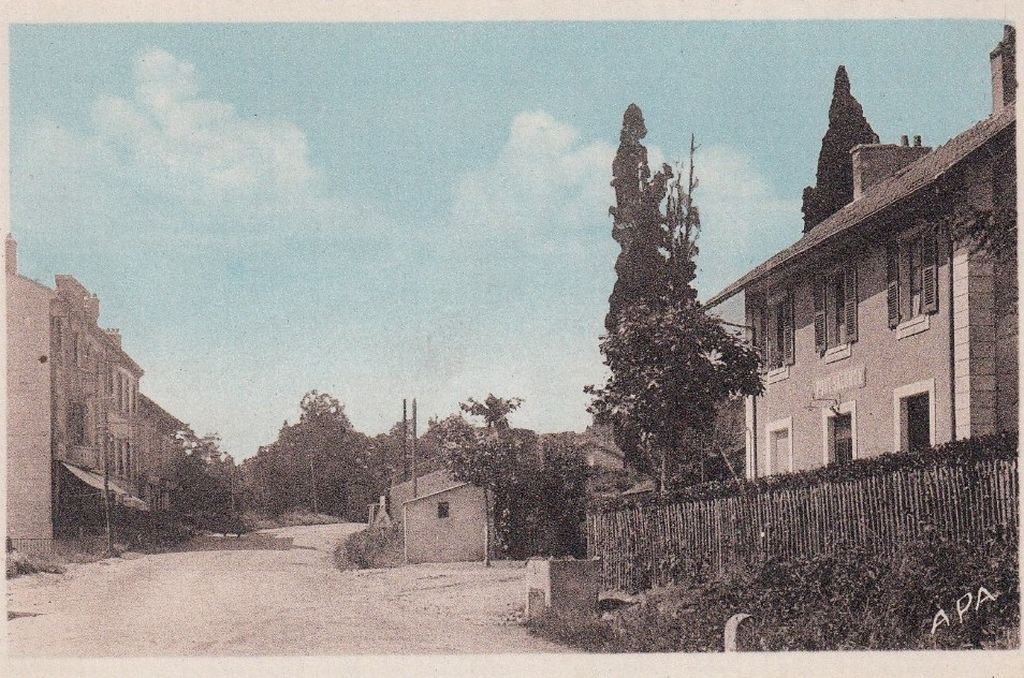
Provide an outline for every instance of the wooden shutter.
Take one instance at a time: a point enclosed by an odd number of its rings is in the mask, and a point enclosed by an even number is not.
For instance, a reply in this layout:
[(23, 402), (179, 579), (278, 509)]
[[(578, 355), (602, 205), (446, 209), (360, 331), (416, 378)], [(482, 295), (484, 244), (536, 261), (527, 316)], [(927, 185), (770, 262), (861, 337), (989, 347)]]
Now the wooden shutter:
[(888, 325), (890, 329), (895, 328), (900, 323), (900, 298), (899, 249), (894, 243), (888, 248), (887, 255), (887, 295)]
[(846, 330), (846, 341), (850, 343), (857, 341), (857, 272), (854, 264), (844, 270), (844, 292), (845, 302), (844, 315)]
[(922, 312), (927, 313), (935, 313), (938, 309), (937, 264), (937, 240), (934, 233), (929, 233), (922, 237)]
[(794, 324), (793, 293), (790, 289), (785, 296), (783, 319), (784, 317), (784, 326), (783, 333), (784, 337), (783, 358), (785, 364), (790, 365), (794, 364), (795, 360), (794, 333)]
[(825, 294), (825, 281), (817, 278), (814, 282), (814, 319), (815, 341), (816, 350), (819, 354), (823, 354), (826, 349), (826, 317)]

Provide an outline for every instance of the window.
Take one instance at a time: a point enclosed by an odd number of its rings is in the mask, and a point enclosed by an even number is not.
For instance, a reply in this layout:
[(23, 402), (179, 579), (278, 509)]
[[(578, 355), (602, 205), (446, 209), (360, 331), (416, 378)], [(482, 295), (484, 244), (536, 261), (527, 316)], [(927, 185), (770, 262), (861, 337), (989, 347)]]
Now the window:
[(448, 518), (450, 514), (450, 506), (449, 502), (438, 502), (437, 507), (437, 516), (439, 519)]
[(830, 418), (830, 462), (841, 464), (850, 462), (853, 458), (852, 419), (852, 414), (841, 414)]
[(926, 232), (919, 235), (904, 239), (890, 246), (887, 255), (887, 291), (888, 323), (890, 328), (895, 328), (902, 322), (937, 312), (938, 308), (937, 269), (937, 236), (932, 232)]
[(906, 449), (912, 451), (920, 451), (930, 447), (929, 395), (925, 393), (906, 398), (903, 402), (903, 406), (906, 412), (906, 434), (907, 442)]
[(894, 447), (899, 451), (917, 451), (926, 450), (935, 443), (934, 379), (924, 381), (899, 388), (894, 391)]
[(818, 280), (814, 287), (815, 343), (819, 355), (824, 355), (829, 349), (845, 346), (857, 340), (857, 274), (856, 267), (851, 265), (841, 268)]
[(767, 428), (768, 454), (766, 474), (773, 474), (789, 472), (793, 470), (793, 453), (791, 437), (792, 422), (791, 418), (769, 423)]
[(68, 415), (68, 433), (71, 445), (86, 445), (86, 423), (85, 408), (84, 404), (75, 402), (70, 404)]
[(769, 370), (777, 369), (795, 363), (795, 343), (793, 307), (793, 296), (790, 290), (779, 297), (772, 300), (768, 307), (767, 330), (766, 334), (767, 346), (767, 366)]

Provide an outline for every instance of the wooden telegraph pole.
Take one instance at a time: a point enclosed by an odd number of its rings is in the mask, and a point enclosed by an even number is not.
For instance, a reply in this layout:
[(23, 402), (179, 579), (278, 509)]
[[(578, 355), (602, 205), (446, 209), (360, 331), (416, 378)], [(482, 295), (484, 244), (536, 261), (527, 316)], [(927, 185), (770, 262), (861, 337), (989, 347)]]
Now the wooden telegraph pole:
[(108, 555), (113, 554), (113, 549), (111, 523), (111, 511), (109, 481), (109, 444), (104, 444), (104, 479), (103, 486), (104, 502), (105, 524), (106, 546)]
[(407, 480), (409, 475), (408, 440), (407, 407), (407, 400), (403, 398), (402, 405), (402, 454), (403, 476), (403, 480)]
[(313, 458), (311, 452), (309, 461), (311, 481), (311, 494), (313, 513), (319, 513), (318, 508), (318, 502), (316, 488), (316, 482)]
[(412, 435), (411, 440), (412, 462), (413, 498), (418, 497), (417, 476), (417, 402), (415, 397), (412, 401)]

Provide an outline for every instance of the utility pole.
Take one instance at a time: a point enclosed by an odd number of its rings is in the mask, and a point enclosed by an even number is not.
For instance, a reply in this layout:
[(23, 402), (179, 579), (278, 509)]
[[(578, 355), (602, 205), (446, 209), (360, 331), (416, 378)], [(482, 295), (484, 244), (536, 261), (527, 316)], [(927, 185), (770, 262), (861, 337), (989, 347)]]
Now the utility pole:
[(412, 401), (412, 436), (411, 440), (412, 460), (413, 492), (413, 499), (417, 498), (418, 494), (417, 481), (417, 402), (415, 397)]
[[(311, 452), (309, 462), (310, 466), (311, 486), (311, 492), (313, 511), (314, 513), (318, 513), (318, 505), (316, 491), (316, 483), (313, 458)], [(233, 495), (232, 500), (233, 502)]]
[(109, 441), (105, 439), (103, 443), (104, 480), (103, 484), (104, 504), (105, 524), (106, 546), (108, 555), (113, 554), (112, 532), (111, 525), (111, 512), (109, 482)]
[(408, 440), (407, 405), (407, 400), (403, 398), (402, 405), (402, 454), (403, 476), (403, 480), (407, 480), (409, 475)]
[(235, 469), (233, 461), (229, 469), (229, 484), (230, 500), (231, 514), (233, 517), (236, 513), (235, 495), (234, 486), (234, 481)]

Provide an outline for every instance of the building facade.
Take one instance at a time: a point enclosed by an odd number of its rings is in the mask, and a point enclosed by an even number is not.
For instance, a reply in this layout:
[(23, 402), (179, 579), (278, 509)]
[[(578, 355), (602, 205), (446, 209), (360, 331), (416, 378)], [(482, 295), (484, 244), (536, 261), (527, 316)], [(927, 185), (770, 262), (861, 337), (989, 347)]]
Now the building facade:
[(119, 330), (99, 327), (99, 299), (71, 275), (57, 275), (52, 289), (18, 273), (16, 242), (8, 235), (5, 250), (7, 325), (8, 436), (7, 441), (8, 535), (14, 539), (44, 539), (98, 529), (104, 523), (103, 487), (113, 495), (115, 504), (139, 511), (151, 508), (143, 496), (158, 496), (158, 507), (168, 503), (160, 493), (150, 494), (154, 469), (166, 469), (167, 440), (146, 447), (152, 429), (165, 433), (167, 412), (140, 407), (139, 383), (144, 371), (122, 348)]
[[(803, 470), (883, 453), (922, 449), (948, 441), (1017, 427), (1017, 290), (1015, 236), (1012, 253), (980, 248), (978, 238), (965, 235), (983, 220), (1005, 228), (1007, 219), (1016, 220), (1016, 194), (1013, 29), (1009, 27), (992, 55), (993, 110), (990, 116), (934, 150), (903, 138), (900, 144), (863, 143), (870, 126), (863, 122), (844, 70), (838, 71), (830, 119), (832, 126), (845, 120), (858, 134), (825, 134), (816, 187), (805, 192), (805, 234), (795, 244), (780, 252), (709, 300), (709, 307), (741, 294), (747, 336), (763, 354), (765, 393), (746, 403), (746, 468), (749, 477)], [(821, 171), (830, 160), (849, 163), (849, 172)], [(843, 155), (833, 146), (845, 137), (852, 144)], [(821, 205), (842, 205), (823, 217)], [(849, 177), (850, 181), (823, 182), (822, 177)], [(846, 105), (852, 112), (835, 115)]]
[(187, 425), (169, 413), (144, 394), (140, 394), (138, 404), (140, 419), (139, 446), (141, 457), (140, 497), (154, 509), (169, 510), (172, 505), (172, 494), (177, 487), (175, 481), (175, 467), (178, 460), (183, 457), (184, 451), (177, 435), (187, 429)]

